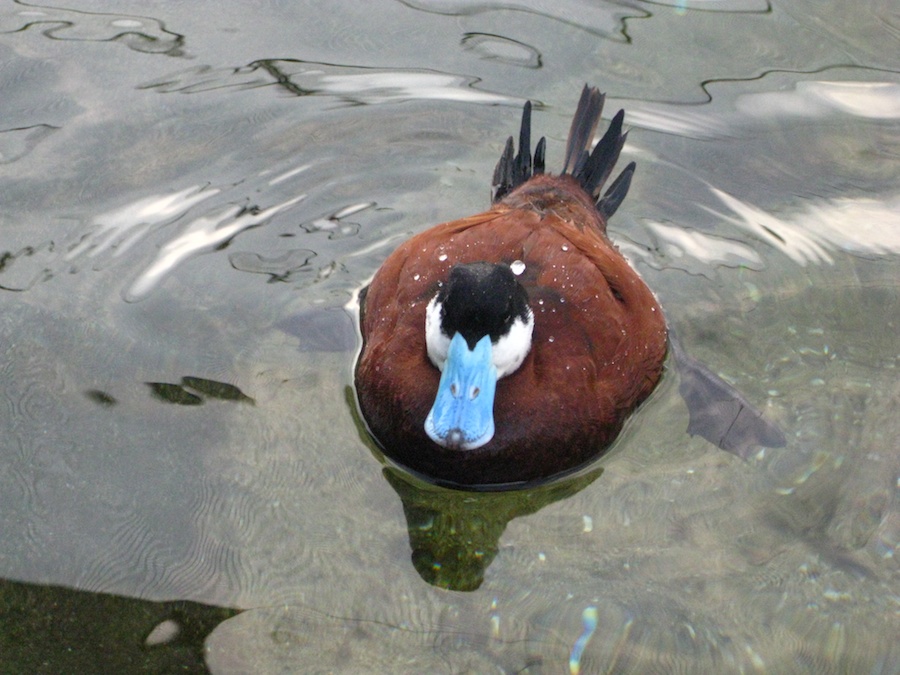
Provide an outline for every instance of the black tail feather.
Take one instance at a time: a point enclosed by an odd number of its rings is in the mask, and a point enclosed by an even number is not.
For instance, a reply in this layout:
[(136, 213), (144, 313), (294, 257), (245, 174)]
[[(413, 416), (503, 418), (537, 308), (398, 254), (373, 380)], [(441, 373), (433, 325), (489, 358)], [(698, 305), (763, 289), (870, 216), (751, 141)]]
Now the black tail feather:
[(545, 169), (545, 159), (546, 141), (545, 137), (541, 137), (535, 149), (533, 171), (534, 175), (544, 174)]
[[(562, 174), (570, 174), (597, 203), (598, 211), (607, 219), (617, 210), (627, 194), (635, 166), (633, 162), (620, 174), (601, 199), (600, 194), (618, 159), (628, 134), (622, 132), (625, 111), (620, 110), (613, 118), (603, 137), (591, 152), (591, 145), (601, 117), (605, 96), (596, 88), (585, 85), (570, 128)], [(492, 202), (497, 202), (535, 175), (544, 174), (546, 141), (543, 137), (539, 140), (532, 157), (530, 147), (532, 106), (529, 100), (524, 106), (519, 137), (519, 151), (516, 155), (513, 137), (509, 138), (494, 173)]]
[(605, 183), (613, 169), (626, 139), (627, 134), (621, 133), (624, 116), (624, 111), (620, 110), (615, 116), (603, 137), (596, 146), (580, 172), (574, 176), (579, 180), (586, 192), (593, 196), (595, 200), (599, 198), (601, 188)]
[(566, 150), (563, 174), (577, 175), (583, 166), (597, 127), (605, 100), (605, 96), (596, 89), (585, 85), (570, 127)]
[(516, 186), (513, 181), (514, 149), (514, 141), (511, 135), (507, 141), (503, 152), (499, 161), (495, 168), (493, 179), (493, 190), (492, 201), (496, 202), (501, 199)]
[(527, 100), (524, 106), (519, 137), (519, 151), (515, 159), (516, 179), (524, 181), (531, 177), (532, 171), (531, 140), (530, 141), (531, 125), (531, 102)]
[(630, 162), (626, 167), (613, 182), (610, 187), (601, 199), (597, 202), (597, 208), (606, 222), (614, 214), (621, 204), (628, 192), (636, 165), (634, 162)]
[(546, 143), (543, 138), (539, 141), (536, 151), (534, 165), (532, 160), (530, 135), (531, 131), (531, 102), (527, 101), (524, 107), (519, 136), (519, 153), (515, 154), (514, 140), (512, 136), (507, 140), (507, 144), (494, 172), (492, 201), (496, 202), (500, 200), (511, 191), (531, 178), (534, 173), (543, 173), (543, 151)]

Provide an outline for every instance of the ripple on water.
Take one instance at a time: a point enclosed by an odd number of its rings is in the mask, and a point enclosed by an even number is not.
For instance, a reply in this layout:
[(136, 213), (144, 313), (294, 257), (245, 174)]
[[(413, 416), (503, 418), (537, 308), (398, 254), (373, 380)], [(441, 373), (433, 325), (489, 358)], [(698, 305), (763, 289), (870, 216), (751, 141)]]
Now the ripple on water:
[(465, 35), (461, 43), (464, 48), (473, 52), (483, 59), (492, 60), (508, 65), (534, 69), (541, 68), (541, 55), (538, 49), (525, 43), (509, 38), (490, 34), (470, 32)]
[[(47, 515), (54, 490), (74, 479), (72, 448), (67, 444), (55, 445), (41, 430), (52, 424), (69, 424), (71, 412), (62, 404), (62, 393), (66, 388), (66, 379), (35, 333), (27, 340), (19, 340), (0, 323), (0, 334), (7, 346), (0, 360), (0, 376), (4, 385), (0, 390), (0, 424), (4, 431), (4, 451), (0, 457), (6, 499), (19, 495), (15, 502), (7, 502), (22, 510), (22, 521), (33, 525), (26, 530), (31, 534), (35, 534), (34, 522)], [(19, 314), (7, 306), (4, 313), (6, 320), (14, 323), (20, 319)], [(33, 537), (26, 537), (32, 546), (38, 544)]]
[(195, 207), (219, 194), (220, 189), (207, 186), (194, 186), (173, 193), (149, 196), (110, 212), (97, 216), (94, 220), (94, 228), (71, 245), (63, 260), (74, 268), (82, 259), (93, 259), (105, 254), (112, 259), (122, 255), (151, 233), (159, 229), (181, 228), (159, 251), (153, 260), (141, 270), (123, 296), (128, 301), (138, 301), (150, 294), (162, 280), (184, 261), (201, 253), (212, 251), (228, 243), (244, 231), (261, 225), (303, 200), (306, 195), (299, 195), (268, 208), (210, 205), (184, 226), (180, 223)]
[(264, 86), (277, 86), (291, 94), (299, 96), (330, 96), (351, 104), (380, 104), (399, 101), (418, 100), (448, 100), (475, 103), (519, 103), (514, 99), (497, 94), (482, 91), (476, 88), (477, 78), (453, 74), (411, 69), (398, 69), (386, 70), (345, 65), (338, 65), (291, 59), (265, 59), (237, 68), (212, 68), (204, 65), (182, 70), (141, 85), (141, 89), (153, 89), (163, 93), (200, 93), (223, 88), (249, 89)]
[(375, 202), (364, 202), (346, 206), (336, 210), (332, 210), (300, 225), (304, 231), (311, 233), (321, 232), (326, 233), (329, 239), (338, 239), (355, 236), (359, 233), (360, 225), (349, 220), (348, 217), (376, 206)]
[(11, 163), (20, 159), (29, 153), (41, 142), (59, 129), (46, 124), (38, 124), (32, 126), (0, 130), (0, 164)]
[(646, 4), (666, 6), (674, 8), (680, 13), (684, 13), (690, 10), (694, 10), (714, 12), (762, 13), (771, 12), (770, 0), (647, 0)]
[(317, 255), (314, 251), (307, 249), (288, 249), (287, 251), (272, 257), (266, 257), (259, 254), (247, 251), (234, 252), (229, 255), (229, 261), (232, 267), (239, 271), (267, 275), (269, 283), (292, 282), (305, 272), (313, 272), (310, 267), (310, 261)]
[(236, 206), (227, 207), (212, 214), (199, 217), (187, 225), (179, 235), (163, 246), (156, 258), (136, 279), (125, 294), (125, 299), (129, 301), (140, 300), (152, 291), (164, 277), (183, 261), (199, 253), (210, 251), (228, 242), (245, 230), (262, 224), (279, 212), (292, 206), (304, 199), (302, 195), (265, 209), (247, 209)]
[[(472, 648), (484, 637), (461, 626), (457, 632), (436, 633), (417, 623), (398, 624), (377, 619), (368, 619), (293, 606), (285, 609), (252, 610), (221, 624), (207, 640), (207, 664), (213, 672), (236, 675), (249, 672), (279, 672), (296, 668), (297, 664), (313, 664), (324, 672), (409, 672), (426, 673), (449, 672), (497, 672), (496, 660)], [(519, 672), (529, 663), (520, 661), (517, 668), (504, 669), (503, 672)], [(247, 645), (248, 649), (235, 650), (232, 645), (239, 643)], [(252, 646), (267, 644), (264, 650)]]
[(625, 30), (625, 19), (633, 17), (646, 17), (650, 14), (645, 10), (611, 1), (595, 2), (584, 0), (505, 0), (498, 1), (483, 0), (400, 0), (406, 5), (419, 11), (454, 16), (465, 16), (488, 12), (517, 11), (536, 15), (543, 19), (555, 22), (602, 37), (624, 41), (628, 40)]
[[(253, 512), (240, 496), (231, 494), (201, 475), (194, 484), (190, 502), (184, 507), (190, 515), (190, 529), (161, 529), (158, 509), (141, 509), (137, 502), (119, 503), (112, 513), (102, 514), (109, 522), (110, 538), (85, 567), (77, 583), (82, 588), (100, 591), (126, 591), (129, 595), (151, 598), (163, 596), (216, 598), (220, 603), (236, 597), (252, 576), (247, 559), (240, 551), (242, 535), (246, 528), (253, 528)], [(228, 522), (233, 529), (226, 530), (218, 526), (223, 521)]]
[(73, 41), (119, 42), (136, 51), (173, 56), (183, 56), (184, 36), (167, 29), (162, 21), (148, 17), (40, 6), (33, 6), (14, 13), (0, 14), (0, 33), (10, 33), (25, 30), (39, 30), (47, 37), (54, 40)]

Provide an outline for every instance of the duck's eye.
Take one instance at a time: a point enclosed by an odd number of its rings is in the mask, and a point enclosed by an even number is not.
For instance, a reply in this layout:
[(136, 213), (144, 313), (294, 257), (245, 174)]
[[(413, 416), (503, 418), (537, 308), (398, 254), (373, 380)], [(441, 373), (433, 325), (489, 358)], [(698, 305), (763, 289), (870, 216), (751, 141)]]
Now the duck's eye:
[(473, 386), (470, 392), (470, 399), (475, 400), (473, 399), (477, 398), (480, 393), (480, 388), (476, 386)]
[(456, 383), (451, 383), (450, 388), (450, 392), (453, 397), (456, 397), (458, 392), (458, 388)]

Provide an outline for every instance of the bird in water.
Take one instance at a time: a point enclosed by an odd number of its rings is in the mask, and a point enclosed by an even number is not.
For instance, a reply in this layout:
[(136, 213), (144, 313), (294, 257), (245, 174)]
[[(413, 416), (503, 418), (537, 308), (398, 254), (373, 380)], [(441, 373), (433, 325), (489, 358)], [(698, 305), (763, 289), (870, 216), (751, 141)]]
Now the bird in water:
[[(652, 292), (607, 235), (607, 223), (626, 197), (636, 167), (632, 161), (606, 186), (628, 135), (623, 130), (624, 110), (615, 114), (601, 139), (592, 147), (605, 98), (597, 89), (585, 85), (570, 128), (562, 170), (558, 175), (545, 173), (545, 138), (531, 151), (531, 103), (524, 105), (518, 147), (510, 137), (494, 172), (492, 207), (483, 213), (434, 226), (402, 243), (386, 260), (360, 295), (360, 322), (363, 344), (356, 368), (355, 381), (360, 410), (370, 430), (388, 457), (415, 473), (444, 485), (487, 489), (527, 485), (573, 471), (601, 455), (616, 438), (629, 415), (651, 394), (662, 376), (670, 338), (663, 312)], [(674, 345), (685, 401), (693, 402), (691, 430), (740, 455), (754, 444), (778, 445), (780, 434), (741, 395)], [(744, 426), (740, 437), (728, 435), (738, 417)]]

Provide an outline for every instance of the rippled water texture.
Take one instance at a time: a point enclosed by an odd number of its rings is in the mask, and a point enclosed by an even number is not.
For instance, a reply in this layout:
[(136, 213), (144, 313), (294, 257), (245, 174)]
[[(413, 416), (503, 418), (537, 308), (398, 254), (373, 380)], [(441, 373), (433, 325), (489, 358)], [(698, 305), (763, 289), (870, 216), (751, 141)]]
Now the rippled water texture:
[[(900, 13), (895, 2), (689, 0), (590, 2), (427, 0), (389, 2), (160, 4), (67, 2), (64, 7), (0, 1), (0, 425), (0, 559), (3, 659), (17, 672), (90, 672), (133, 668), (158, 673), (175, 664), (213, 672), (658, 672), (897, 673), (900, 626), (900, 421), (900, 125)], [(658, 295), (686, 350), (740, 390), (786, 433), (788, 444), (741, 460), (683, 432), (689, 421), (672, 370), (602, 463), (574, 479), (526, 492), (476, 495), (437, 489), (387, 467), (358, 420), (351, 385), (357, 338), (348, 303), (398, 242), (432, 224), (482, 211), (488, 205), (491, 171), (526, 99), (535, 101), (535, 129), (548, 137), (548, 163), (556, 168), (577, 96), (585, 81), (609, 92), (607, 116), (624, 106), (630, 131), (624, 157), (639, 164), (630, 195), (611, 223), (611, 234)]]

